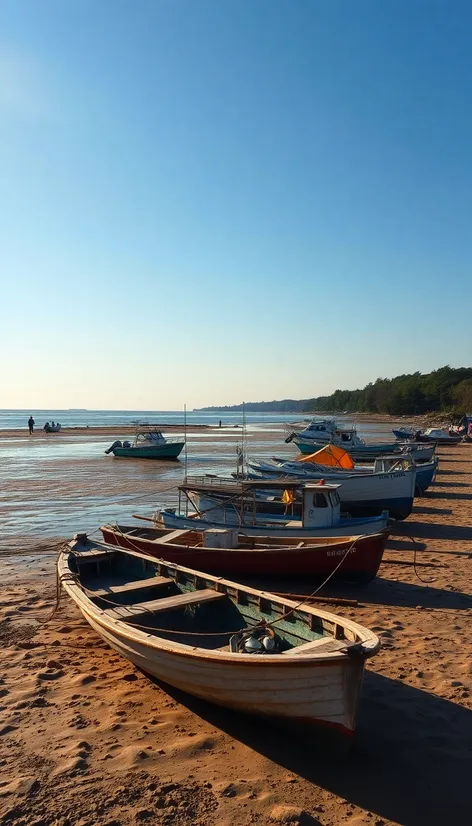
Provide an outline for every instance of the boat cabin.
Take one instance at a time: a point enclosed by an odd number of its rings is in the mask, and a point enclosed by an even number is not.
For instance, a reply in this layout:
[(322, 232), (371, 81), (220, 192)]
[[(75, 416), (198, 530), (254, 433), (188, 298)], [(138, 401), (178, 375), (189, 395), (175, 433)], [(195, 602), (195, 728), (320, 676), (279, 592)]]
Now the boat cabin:
[(304, 528), (332, 528), (340, 522), (340, 499), (338, 491), (340, 485), (317, 483), (305, 483), (302, 490), (303, 500), (302, 520)]
[(321, 434), (328, 434), (333, 432), (336, 428), (336, 424), (334, 420), (326, 419), (325, 420), (313, 419), (305, 429), (303, 432), (307, 435), (317, 436)]
[(162, 444), (166, 442), (166, 440), (161, 431), (154, 430), (152, 431), (141, 431), (136, 434), (135, 441), (135, 447), (142, 447), (158, 444)]
[[(255, 524), (259, 519), (263, 519), (263, 510), (257, 508), (261, 492), (265, 494), (272, 492), (287, 505), (287, 511), (296, 499), (296, 495), (300, 495), (302, 500), (302, 526), (308, 528), (330, 528), (340, 523), (340, 509), (339, 484), (325, 484), (324, 480), (316, 482), (307, 482), (283, 480), (246, 480), (241, 482), (217, 477), (208, 476), (189, 478), (179, 488), (179, 512), (181, 509), (180, 493), (184, 493), (188, 501), (195, 505), (191, 495), (197, 492), (201, 496), (198, 511), (216, 514), (218, 510), (235, 515), (239, 514), (239, 525)], [(222, 493), (229, 498), (221, 500), (220, 508), (216, 508), (210, 496)], [(287, 512), (287, 525), (291, 525), (291, 519)], [(300, 519), (293, 523), (300, 526)]]

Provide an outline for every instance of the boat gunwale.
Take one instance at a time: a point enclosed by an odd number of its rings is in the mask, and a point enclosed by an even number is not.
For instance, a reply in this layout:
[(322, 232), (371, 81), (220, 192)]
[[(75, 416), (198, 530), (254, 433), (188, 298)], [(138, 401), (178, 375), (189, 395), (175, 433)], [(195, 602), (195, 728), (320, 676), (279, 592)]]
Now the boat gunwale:
[[(80, 552), (75, 553), (72, 547), (72, 543), (68, 543), (68, 549), (61, 552), (58, 559), (58, 571), (62, 586), (82, 612), (92, 618), (98, 625), (120, 637), (156, 650), (163, 650), (167, 653), (180, 655), (202, 661), (220, 661), (224, 664), (262, 666), (279, 666), (283, 663), (292, 668), (301, 666), (305, 668), (321, 663), (328, 665), (351, 659), (347, 650), (323, 653), (310, 655), (287, 657), (283, 654), (260, 655), (242, 654), (208, 649), (168, 640), (157, 635), (129, 625), (125, 621), (105, 615), (105, 610), (95, 605), (85, 591), (83, 585), (62, 578), (64, 574), (74, 574), (68, 562), (73, 558), (80, 557)], [(215, 584), (215, 591), (221, 585), (243, 591), (261, 599), (265, 599), (291, 609), (295, 608), (349, 630), (361, 638), (357, 642), (363, 647), (359, 654), (364, 660), (375, 655), (380, 647), (380, 640), (374, 632), (346, 618), (306, 604), (302, 607), (295, 601), (247, 586), (241, 586), (230, 580), (201, 572), (151, 556), (143, 552), (132, 551), (93, 541), (94, 546), (102, 547), (111, 554), (122, 553), (126, 556), (133, 556), (155, 564), (161, 563), (169, 568), (194, 577), (210, 580)], [(172, 629), (166, 629), (166, 633), (172, 633)]]

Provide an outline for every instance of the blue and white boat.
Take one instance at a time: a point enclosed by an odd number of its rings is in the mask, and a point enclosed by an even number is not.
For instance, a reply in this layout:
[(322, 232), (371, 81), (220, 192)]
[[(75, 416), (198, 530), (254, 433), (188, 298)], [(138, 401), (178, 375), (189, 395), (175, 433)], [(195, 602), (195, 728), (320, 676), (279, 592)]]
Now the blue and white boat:
[[(333, 432), (330, 443), (347, 451), (354, 461), (375, 460), (378, 456), (407, 452), (417, 461), (427, 461), (431, 459), (435, 448), (435, 444), (423, 445), (410, 442), (404, 443), (397, 442), (383, 443), (367, 443), (357, 435), (356, 430), (345, 430), (339, 429)], [(312, 441), (303, 441), (299, 439), (294, 439), (295, 444), (303, 455), (308, 455), (326, 446), (326, 443), (318, 444)], [(430, 452), (423, 452), (426, 447), (430, 448)]]
[[(155, 521), (167, 528), (203, 530), (237, 526), (241, 532), (249, 536), (299, 537), (322, 536), (350, 536), (356, 534), (369, 535), (386, 529), (389, 522), (389, 515), (386, 510), (379, 516), (356, 518), (341, 515), (341, 507), (338, 484), (303, 483), (284, 480), (276, 481), (246, 481), (224, 480), (214, 477), (204, 477), (197, 480), (188, 480), (179, 487), (179, 502), (182, 492), (187, 498), (187, 506), (184, 510), (169, 508), (158, 511)], [(264, 491), (266, 496), (267, 489), (276, 490), (281, 494), (290, 493), (295, 503), (294, 491), (298, 489), (301, 494), (301, 518), (293, 518), (293, 514), (266, 512), (262, 509), (263, 503), (257, 500), (257, 492)], [(226, 499), (221, 499), (221, 487), (225, 487)], [(188, 512), (189, 503), (198, 510)]]
[[(325, 478), (333, 482), (341, 483), (340, 496), (342, 505), (354, 514), (380, 511), (387, 508), (394, 519), (403, 519), (411, 513), (412, 501), (409, 505), (410, 487), (406, 477), (400, 474), (411, 471), (415, 471), (414, 495), (422, 495), (434, 481), (438, 463), (437, 457), (423, 464), (416, 464), (409, 455), (395, 455), (378, 457), (373, 465), (355, 465), (351, 470), (304, 461), (260, 460), (249, 459), (246, 464), (262, 478), (279, 478), (284, 477), (317, 480)], [(357, 485), (348, 479), (353, 476), (358, 480)], [(370, 486), (366, 480), (370, 478)]]

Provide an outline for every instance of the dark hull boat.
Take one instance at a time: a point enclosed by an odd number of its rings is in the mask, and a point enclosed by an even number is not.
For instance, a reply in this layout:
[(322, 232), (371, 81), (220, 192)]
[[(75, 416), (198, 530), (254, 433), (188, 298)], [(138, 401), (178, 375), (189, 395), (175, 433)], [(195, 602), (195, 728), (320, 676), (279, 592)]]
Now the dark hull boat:
[[(295, 579), (303, 577), (324, 578), (334, 573), (333, 579), (363, 582), (370, 582), (377, 574), (388, 537), (387, 531), (365, 536), (352, 536), (340, 538), (287, 538), (247, 537), (236, 530), (179, 530), (175, 531), (155, 528), (115, 525), (105, 525), (100, 528), (106, 543), (128, 550), (141, 552), (182, 565), (197, 568), (208, 573), (232, 576), (262, 576), (266, 578), (291, 577)], [(220, 547), (225, 541), (233, 547)]]

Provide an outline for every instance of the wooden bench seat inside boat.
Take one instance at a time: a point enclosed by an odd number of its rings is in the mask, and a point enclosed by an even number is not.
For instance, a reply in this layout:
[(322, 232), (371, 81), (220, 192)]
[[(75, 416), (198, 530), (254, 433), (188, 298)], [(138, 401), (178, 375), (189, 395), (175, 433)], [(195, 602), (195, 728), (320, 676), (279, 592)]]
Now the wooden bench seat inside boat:
[(91, 591), (92, 598), (102, 598), (111, 597), (115, 595), (121, 595), (132, 594), (135, 592), (142, 591), (159, 587), (165, 587), (174, 584), (174, 580), (171, 578), (156, 576), (140, 580), (136, 580), (125, 584), (117, 585), (111, 585), (107, 587)]
[(148, 615), (169, 610), (173, 610), (190, 606), (197, 605), (227, 598), (226, 594), (210, 589), (203, 589), (187, 593), (181, 594), (132, 605), (126, 605), (104, 610), (104, 615), (118, 619), (128, 621), (139, 620)]
[(172, 543), (181, 538), (186, 534), (191, 533), (188, 529), (179, 529), (169, 533), (168, 535), (161, 537), (156, 538), (154, 541), (161, 543)]
[(330, 653), (347, 649), (352, 643), (346, 640), (338, 640), (331, 637), (317, 639), (292, 648), (283, 652), (285, 656), (308, 656), (313, 653), (317, 653), (319, 649), (323, 653)]

